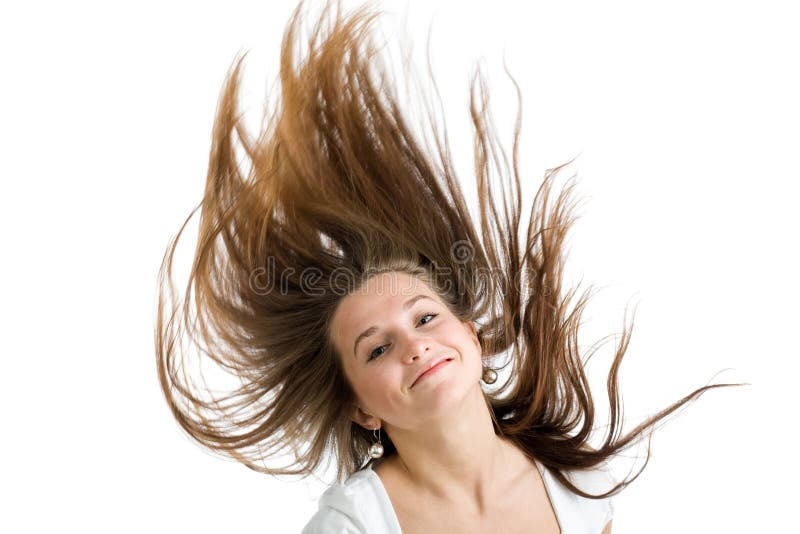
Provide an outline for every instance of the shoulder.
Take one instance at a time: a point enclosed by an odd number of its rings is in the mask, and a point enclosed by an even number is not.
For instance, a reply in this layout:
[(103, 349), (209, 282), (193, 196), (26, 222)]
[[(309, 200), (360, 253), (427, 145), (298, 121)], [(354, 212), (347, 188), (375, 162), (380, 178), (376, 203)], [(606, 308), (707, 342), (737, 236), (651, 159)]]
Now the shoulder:
[(391, 525), (391, 519), (394, 517), (390, 502), (385, 494), (381, 492), (380, 482), (376, 475), (368, 468), (354, 474), (343, 483), (332, 484), (319, 498), (319, 509), (309, 521), (302, 532), (304, 534), (352, 534), (389, 532), (386, 525)]
[[(608, 462), (604, 462), (599, 466), (586, 470), (573, 470), (565, 472), (565, 476), (581, 490), (594, 495), (602, 494), (614, 488), (618, 482), (612, 473)], [(613, 497), (609, 496), (599, 499), (592, 499), (576, 495), (576, 501), (582, 512), (589, 521), (594, 531), (599, 532), (610, 522), (614, 515)]]
[(311, 518), (302, 530), (301, 534), (362, 534), (362, 532), (356, 525), (351, 518), (339, 510), (329, 507), (320, 507), (316, 513)]
[(585, 492), (595, 494), (604, 493), (614, 487), (618, 482), (616, 478), (612, 473), (609, 463), (606, 461), (598, 466), (588, 469), (575, 469), (564, 471), (565, 476), (577, 486)]
[[(548, 470), (544, 477), (554, 506), (562, 523), (563, 531), (600, 534), (614, 516), (613, 496), (596, 499), (584, 497), (574, 493), (556, 479)], [(594, 495), (602, 494), (612, 489), (618, 482), (612, 473), (607, 462), (603, 462), (600, 466), (589, 469), (573, 469), (561, 471), (565, 477), (574, 485), (582, 491)]]

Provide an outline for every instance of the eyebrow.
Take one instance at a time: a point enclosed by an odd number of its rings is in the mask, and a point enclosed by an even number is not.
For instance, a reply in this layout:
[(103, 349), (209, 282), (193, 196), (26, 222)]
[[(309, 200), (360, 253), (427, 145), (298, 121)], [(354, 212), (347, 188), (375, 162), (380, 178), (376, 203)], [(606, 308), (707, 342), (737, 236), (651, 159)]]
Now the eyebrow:
[[(368, 328), (361, 333), (356, 339), (354, 343), (353, 349), (354, 357), (357, 358), (356, 351), (359, 342), (366, 338), (371, 336), (377, 332), (378, 327), (374, 325)], [(416, 295), (406, 301), (403, 305), (403, 309), (406, 310), (413, 306), (418, 300), (424, 299), (433, 300), (426, 295)]]

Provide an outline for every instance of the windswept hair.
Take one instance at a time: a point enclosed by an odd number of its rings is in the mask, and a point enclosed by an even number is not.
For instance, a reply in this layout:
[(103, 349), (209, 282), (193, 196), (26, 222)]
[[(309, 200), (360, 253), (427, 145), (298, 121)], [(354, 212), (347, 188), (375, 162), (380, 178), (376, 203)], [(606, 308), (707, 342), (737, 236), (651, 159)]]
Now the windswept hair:
[[(486, 366), (511, 369), (485, 396), (496, 430), (553, 471), (558, 480), (580, 496), (598, 498), (618, 493), (642, 472), (598, 497), (581, 491), (561, 471), (592, 468), (653, 432), (657, 423), (707, 389), (742, 384), (718, 384), (701, 387), (621, 436), (622, 410), (617, 378), (633, 325), (625, 329), (606, 380), (611, 419), (599, 449), (588, 444), (595, 425), (595, 407), (576, 340), (582, 312), (589, 299), (589, 289), (571, 306), (576, 290), (562, 291), (563, 243), (575, 218), (571, 179), (553, 202), (550, 191), (556, 176), (570, 161), (547, 172), (533, 200), (524, 241), (520, 241), (522, 203), (518, 168), (521, 98), (516, 81), (518, 107), (510, 166), (493, 128), (485, 79), (477, 68), (470, 82), (470, 111), (474, 132), (475, 174), (479, 211), (474, 219), (461, 191), (447, 141), (427, 108), (434, 141), (421, 144), (401, 110), (394, 82), (382, 66), (369, 32), (379, 12), (364, 6), (343, 15), (340, 4), (324, 32), (332, 4), (327, 3), (309, 38), (307, 56), (295, 62), (303, 2), (294, 11), (283, 37), (280, 61), (280, 97), (266, 114), (259, 137), (251, 138), (242, 123), (237, 101), (244, 56), (237, 56), (224, 83), (215, 117), (205, 194), (168, 246), (159, 274), (156, 354), (159, 383), (176, 420), (199, 443), (267, 474), (308, 475), (334, 460), (340, 482), (368, 464), (373, 433), (349, 419), (356, 399), (330, 337), (330, 321), (340, 301), (377, 272), (398, 271), (415, 275), (433, 288), (459, 319), (476, 324)], [(184, 297), (177, 298), (172, 280), (173, 258), (181, 234), (197, 209), (201, 210), (198, 239)], [(195, 344), (203, 361), (211, 361), (241, 384), (221, 395), (194, 381), (184, 357), (184, 336)], [(267, 467), (264, 460), (280, 456), (286, 461), (282, 467)], [(387, 435), (385, 456), (397, 453)]]

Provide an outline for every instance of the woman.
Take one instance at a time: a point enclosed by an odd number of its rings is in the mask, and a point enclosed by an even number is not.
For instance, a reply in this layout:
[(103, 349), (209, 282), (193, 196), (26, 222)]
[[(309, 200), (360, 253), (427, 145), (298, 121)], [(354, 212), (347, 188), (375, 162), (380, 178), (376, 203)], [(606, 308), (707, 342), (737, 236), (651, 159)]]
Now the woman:
[[(368, 33), (378, 14), (365, 8), (331, 17), (329, 3), (313, 29), (304, 61), (294, 64), (302, 4), (294, 12), (281, 45), (280, 100), (256, 140), (242, 128), (236, 102), (242, 58), (238, 58), (224, 86), (216, 119), (195, 257), (182, 307), (175, 302), (171, 280), (172, 258), (183, 227), (169, 247), (162, 267), (157, 336), (157, 366), (162, 389), (177, 421), (200, 443), (269, 474), (310, 474), (334, 461), (338, 480), (325, 494), (303, 532), (518, 532), (607, 533), (611, 531), (612, 497), (639, 476), (619, 482), (609, 474), (607, 460), (650, 434), (657, 423), (707, 389), (735, 384), (701, 387), (622, 436), (617, 374), (631, 333), (626, 329), (608, 376), (611, 421), (600, 448), (588, 445), (594, 426), (594, 405), (577, 346), (577, 331), (587, 292), (568, 310), (573, 293), (561, 291), (562, 245), (572, 221), (571, 184), (552, 202), (550, 186), (564, 165), (548, 172), (534, 199), (525, 239), (520, 241), (521, 208), (517, 122), (510, 169), (495, 140), (483, 77), (475, 75), (469, 108), (476, 132), (475, 155), (479, 209), (474, 219), (461, 191), (447, 143), (431, 118), (432, 142), (423, 146), (402, 114), (394, 83), (383, 69)], [(221, 397), (195, 384), (180, 358), (184, 333), (222, 369), (231, 373), (242, 386)], [(286, 465), (266, 467), (264, 459), (291, 454)], [(238, 162), (243, 154), (251, 164), (244, 174)], [(494, 171), (503, 180), (491, 185)]]
[[(331, 320), (329, 331), (331, 342), (357, 398), (350, 417), (361, 427), (388, 434), (397, 451), (372, 467), (368, 466), (341, 486), (334, 486), (321, 498), (320, 509), (303, 532), (401, 532), (431, 532), (601, 532), (609, 532), (613, 510), (609, 499), (596, 501), (560, 494), (558, 484), (548, 478), (551, 489), (547, 490), (538, 466), (492, 421), (492, 409), (479, 382), (493, 382), (494, 375), (482, 365), (481, 343), (472, 320), (461, 321), (446, 303), (447, 295), (435, 292), (425, 271), (412, 265), (393, 265), (392, 270), (371, 276), (354, 292), (342, 299)], [(590, 484), (603, 492), (615, 486), (606, 471), (580, 473), (580, 487)], [(380, 445), (369, 452), (373, 458), (382, 458)], [(356, 506), (374, 502), (361, 513)]]

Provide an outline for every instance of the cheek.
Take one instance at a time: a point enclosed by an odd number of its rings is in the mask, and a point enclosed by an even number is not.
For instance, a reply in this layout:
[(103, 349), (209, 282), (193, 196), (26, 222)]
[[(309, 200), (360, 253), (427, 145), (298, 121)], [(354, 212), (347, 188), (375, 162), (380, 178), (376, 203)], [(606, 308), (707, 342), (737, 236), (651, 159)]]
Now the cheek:
[(385, 406), (390, 403), (394, 393), (399, 394), (403, 384), (403, 376), (393, 371), (397, 370), (382, 366), (376, 362), (375, 368), (363, 371), (359, 376), (355, 387), (357, 395), (367, 404)]
[(469, 335), (464, 336), (459, 338), (457, 344), (460, 348), (464, 363), (468, 367), (479, 376), (483, 373), (483, 364), (481, 350), (480, 346), (476, 344), (473, 338)]
[(466, 350), (465, 359), (472, 370), (479, 376), (481, 376), (483, 372), (483, 363), (481, 355), (481, 349), (478, 347), (470, 340)]

